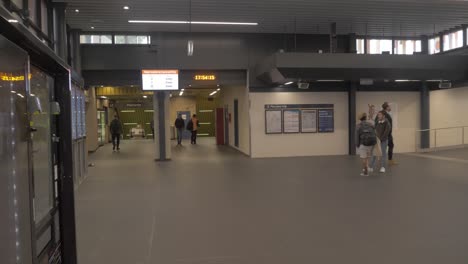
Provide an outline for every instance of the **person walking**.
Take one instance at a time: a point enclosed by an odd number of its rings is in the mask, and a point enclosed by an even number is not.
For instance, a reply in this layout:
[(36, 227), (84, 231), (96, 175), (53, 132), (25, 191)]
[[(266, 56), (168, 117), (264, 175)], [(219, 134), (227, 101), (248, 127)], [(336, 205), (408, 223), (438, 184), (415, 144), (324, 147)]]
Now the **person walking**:
[(369, 176), (369, 160), (372, 156), (373, 150), (377, 142), (377, 138), (375, 130), (373, 125), (367, 121), (367, 113), (363, 113), (359, 115), (360, 123), (356, 127), (356, 145), (358, 148), (358, 152), (362, 161), (362, 171), (361, 176)]
[(187, 126), (187, 130), (191, 131), (191, 144), (192, 144), (196, 145), (197, 135), (197, 131), (199, 127), (199, 121), (196, 114), (194, 114), (190, 121), (189, 121)]
[[(380, 173), (385, 173), (387, 165), (387, 150), (389, 138), (391, 131), (391, 126), (389, 121), (385, 117), (385, 113), (382, 111), (377, 114), (377, 122), (375, 125), (376, 134), (377, 138), (377, 143), (376, 148), (380, 148), (381, 157), (379, 158), (380, 164)], [(374, 169), (377, 158), (377, 155), (374, 155), (372, 159), (370, 171), (371, 173)]]
[[(397, 163), (393, 158), (394, 146), (393, 130), (394, 126), (392, 117), (391, 112), (392, 111), (391, 106), (388, 102), (384, 102), (382, 106), (382, 112), (383, 112), (386, 119), (389, 123), (391, 128), (390, 133), (388, 137), (388, 160), (390, 165), (397, 165)], [(378, 118), (377, 116), (375, 121), (376, 123), (378, 122)]]
[(178, 114), (178, 116), (175, 121), (175, 126), (177, 130), (177, 140), (178, 144), (176, 145), (182, 145), (183, 130), (185, 125), (185, 123), (184, 119), (183, 119), (181, 114)]
[(113, 120), (110, 125), (110, 132), (112, 136), (113, 151), (115, 152), (116, 150), (119, 151), (120, 149), (120, 139), (122, 132), (122, 125), (117, 115), (115, 115)]

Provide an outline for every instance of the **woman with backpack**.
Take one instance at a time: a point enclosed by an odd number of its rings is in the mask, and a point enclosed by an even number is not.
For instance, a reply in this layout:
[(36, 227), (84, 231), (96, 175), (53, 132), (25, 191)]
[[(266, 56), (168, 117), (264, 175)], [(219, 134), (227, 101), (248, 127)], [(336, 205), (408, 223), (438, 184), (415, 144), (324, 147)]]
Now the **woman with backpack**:
[(356, 127), (356, 145), (358, 148), (358, 152), (362, 161), (362, 167), (363, 167), (362, 171), (361, 176), (369, 176), (369, 160), (372, 156), (373, 150), (377, 142), (377, 138), (375, 130), (373, 125), (367, 121), (367, 113), (363, 113), (359, 115), (360, 123)]
[[(376, 135), (380, 144), (381, 153), (380, 164), (380, 173), (386, 173), (387, 157), (387, 149), (391, 132), (392, 131), (390, 122), (386, 118), (384, 111), (380, 111), (377, 116), (376, 124), (375, 125)], [(372, 160), (371, 165), (370, 172), (374, 172), (373, 171), (376, 161), (376, 157), (374, 156)]]

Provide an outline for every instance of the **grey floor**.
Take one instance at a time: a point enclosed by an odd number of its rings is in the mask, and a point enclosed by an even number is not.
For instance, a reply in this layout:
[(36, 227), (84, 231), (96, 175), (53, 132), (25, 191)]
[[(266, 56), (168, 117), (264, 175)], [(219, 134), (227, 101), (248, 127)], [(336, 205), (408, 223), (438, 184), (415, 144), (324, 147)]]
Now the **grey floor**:
[(468, 264), (468, 163), (411, 156), (398, 156), (399, 165), (390, 169), (389, 174), (366, 178), (360, 177), (358, 159), (349, 156), (269, 159), (250, 159), (228, 148), (214, 146), (213, 142), (204, 140), (200, 145), (174, 148), (173, 161), (161, 163), (153, 162), (151, 141), (124, 142), (121, 153), (112, 153), (110, 146), (102, 147), (91, 157), (96, 166), (89, 169), (89, 175), (76, 194), (79, 264), (112, 263), (117, 264), (312, 264)]

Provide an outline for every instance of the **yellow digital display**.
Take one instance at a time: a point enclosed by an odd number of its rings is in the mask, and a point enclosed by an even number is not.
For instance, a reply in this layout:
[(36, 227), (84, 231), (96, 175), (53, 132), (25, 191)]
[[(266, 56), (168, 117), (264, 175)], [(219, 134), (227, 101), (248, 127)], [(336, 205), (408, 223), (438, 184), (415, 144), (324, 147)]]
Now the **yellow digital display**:
[(214, 75), (195, 75), (194, 78), (194, 80), (199, 81), (212, 81), (216, 80), (216, 76)]
[[(25, 80), (24, 75), (13, 76), (13, 75), (5, 73), (0, 73), (0, 79), (3, 81), (13, 81), (11, 82), (19, 81), (23, 81)], [(31, 79), (32, 75), (30, 73), (29, 75), (29, 79)]]

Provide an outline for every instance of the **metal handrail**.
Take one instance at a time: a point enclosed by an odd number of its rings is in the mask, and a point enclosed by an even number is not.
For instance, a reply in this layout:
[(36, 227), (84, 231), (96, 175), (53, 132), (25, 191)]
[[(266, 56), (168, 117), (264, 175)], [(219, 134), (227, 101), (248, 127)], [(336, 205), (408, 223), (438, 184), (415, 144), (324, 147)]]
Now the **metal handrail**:
[[(465, 131), (466, 132), (468, 128), (468, 126), (459, 126), (455, 127), (451, 127), (437, 128), (430, 129), (416, 130), (416, 143), (420, 140), (419, 136), (424, 133), (430, 133), (433, 131), (434, 138), (433, 136), (434, 143), (433, 147), (431, 146), (423, 148), (417, 143), (416, 144), (416, 151), (423, 150), (431, 150), (439, 149), (437, 137), (438, 135), (438, 131), (447, 130), (456, 130), (461, 131), (461, 146), (466, 146), (466, 144), (468, 144), (466, 141)], [(456, 145), (456, 146), (460, 146), (460, 145)], [(444, 148), (443, 145), (442, 148)], [(445, 146), (448, 147), (450, 146)]]
[(468, 126), (459, 126), (457, 127), (452, 127), (436, 128), (430, 129), (416, 130), (416, 132), (425, 132), (437, 130), (442, 130), (455, 129), (459, 129), (468, 128)]

